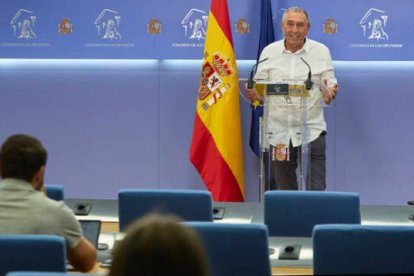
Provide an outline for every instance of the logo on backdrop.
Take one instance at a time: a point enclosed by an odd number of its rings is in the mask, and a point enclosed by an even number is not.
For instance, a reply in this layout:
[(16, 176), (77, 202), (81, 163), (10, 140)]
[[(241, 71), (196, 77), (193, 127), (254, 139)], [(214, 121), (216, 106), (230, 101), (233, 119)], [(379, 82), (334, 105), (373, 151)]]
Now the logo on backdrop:
[(187, 13), (183, 19), (182, 18), (181, 24), (184, 29), (185, 35), (188, 39), (192, 40), (195, 39), (199, 41), (203, 39), (204, 40), (205, 39), (208, 19), (208, 15), (202, 10), (195, 9), (193, 8)]
[(208, 20), (208, 16), (206, 12), (202, 10), (193, 8), (187, 12), (184, 17), (180, 22), (184, 32), (185, 41), (172, 42), (172, 48), (201, 48), (204, 46), (204, 42), (206, 35), (207, 26)]
[(58, 32), (61, 34), (68, 34), (72, 33), (72, 30), (73, 26), (69, 19), (65, 18), (59, 22), (58, 28)]
[(250, 31), (250, 24), (245, 18), (241, 18), (234, 24), (235, 28), (235, 31), (240, 34), (248, 34)]
[(147, 27), (147, 33), (152, 34), (160, 34), (162, 31), (162, 25), (158, 19), (151, 19), (151, 21), (147, 24), (146, 29)]
[(34, 12), (29, 10), (23, 9), (19, 9), (12, 18), (10, 22), (10, 26), (13, 34), (12, 41), (6, 41), (1, 43), (0, 47), (13, 48), (20, 47), (25, 48), (29, 48), (50, 47), (50, 43), (42, 41), (39, 41), (39, 37), (36, 31), (36, 23), (38, 18)]
[(96, 28), (98, 37), (100, 40), (100, 42), (85, 43), (84, 46), (90, 48), (134, 48), (136, 43), (121, 42), (122, 36), (119, 30), (121, 19), (122, 18), (119, 12), (109, 9), (103, 9), (99, 14), (93, 23)]
[(97, 29), (98, 35), (101, 39), (107, 39), (112, 40), (116, 39), (121, 39), (121, 35), (118, 31), (119, 26), (121, 18), (120, 14), (116, 11), (115, 11), (108, 9), (104, 9), (98, 16), (95, 21), (94, 24)]
[(338, 33), (338, 23), (332, 18), (328, 18), (323, 25), (323, 33), (328, 34), (334, 34)]
[(196, 9), (192, 9), (186, 14), (181, 22), (181, 26), (183, 26), (185, 35), (188, 39), (198, 39), (196, 40), (204, 39), (206, 38), (206, 34), (208, 17), (205, 11), (200, 10)]
[(359, 23), (363, 31), (363, 35), (368, 39), (373, 40), (388, 40), (388, 35), (385, 30), (387, 24), (388, 18), (385, 11), (374, 8), (370, 8), (364, 15)]
[(19, 39), (24, 39), (28, 40), (37, 38), (37, 36), (34, 30), (35, 23), (37, 18), (33, 11), (29, 11), (24, 9), (20, 9), (14, 16), (12, 19), (10, 23), (11, 27), (13, 30), (14, 36), (18, 38)]
[(361, 37), (367, 42), (363, 43), (352, 43), (348, 46), (351, 48), (371, 48), (392, 49), (397, 49), (405, 47), (402, 43), (395, 43), (397, 42), (390, 43), (391, 38), (387, 29), (388, 24), (390, 19), (386, 12), (386, 11), (376, 8), (370, 8), (363, 14), (359, 22), (359, 25), (361, 29)]

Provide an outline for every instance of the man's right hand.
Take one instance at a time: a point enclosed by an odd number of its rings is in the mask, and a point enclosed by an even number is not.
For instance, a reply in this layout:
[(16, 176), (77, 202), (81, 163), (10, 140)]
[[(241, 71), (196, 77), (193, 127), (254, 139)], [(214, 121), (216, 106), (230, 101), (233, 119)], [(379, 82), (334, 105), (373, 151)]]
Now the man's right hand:
[(246, 88), (247, 95), (250, 101), (252, 102), (257, 101), (261, 103), (262, 101), (263, 103), (263, 96), (259, 95), (259, 94), (255, 88), (250, 88), (252, 89)]

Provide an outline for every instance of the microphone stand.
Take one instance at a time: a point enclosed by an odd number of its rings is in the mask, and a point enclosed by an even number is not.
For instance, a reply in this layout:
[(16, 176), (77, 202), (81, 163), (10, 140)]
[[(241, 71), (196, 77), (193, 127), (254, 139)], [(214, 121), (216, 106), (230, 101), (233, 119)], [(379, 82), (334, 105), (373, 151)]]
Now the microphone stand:
[[(260, 123), (259, 127), (260, 133), (259, 132), (260, 150), (260, 163), (259, 186), (259, 202), (262, 203), (264, 202), (264, 193), (266, 189), (270, 190), (270, 178), (271, 174), (270, 169), (271, 155), (269, 147), (270, 147), (268, 140), (272, 132), (269, 131), (267, 126), (268, 122), (264, 122), (266, 121), (262, 118), (268, 118), (268, 101), (266, 96), (263, 103), (263, 115), (260, 119)], [(269, 135), (266, 138), (265, 135)]]
[[(307, 103), (306, 99), (302, 94), (301, 101), (301, 131), (300, 136), (301, 140), (300, 153), (298, 155), (300, 167), (299, 171), (300, 175), (299, 177), (300, 179), (299, 190), (305, 189), (306, 190), (311, 190), (311, 183), (309, 183), (309, 187), (307, 187), (306, 178), (311, 179), (310, 174), (311, 174), (310, 167), (310, 156), (308, 141), (307, 143), (308, 138), (307, 115)], [(305, 82), (304, 81), (306, 91), (312, 90), (313, 86), (311, 68), (309, 64), (301, 57), (300, 57), (303, 62), (308, 68), (308, 76)]]
[(308, 77), (306, 81), (305, 82), (305, 86), (306, 90), (310, 91), (312, 89), (313, 85), (313, 83), (311, 77), (312, 76), (311, 69), (310, 65), (301, 57), (300, 57), (301, 59), (308, 68)]
[(254, 80), (254, 74), (256, 73), (257, 67), (259, 64), (269, 59), (270, 58), (266, 58), (257, 62), (253, 65), (251, 70), (250, 73), (249, 78), (247, 82), (247, 87), (248, 89), (252, 89), (254, 86), (255, 81)]
[[(263, 202), (264, 198), (265, 183), (264, 176), (265, 172), (264, 165), (264, 146), (263, 148), (264, 143), (263, 122), (262, 117), (260, 117), (259, 120), (259, 141), (260, 145), (259, 162), (260, 162), (259, 169), (259, 202)], [(258, 64), (259, 64), (269, 59), (270, 58), (266, 58), (264, 59), (259, 61), (254, 64), (250, 72), (250, 74), (247, 83), (247, 88), (251, 90), (254, 86), (255, 81), (254, 80), (254, 75), (256, 72)]]

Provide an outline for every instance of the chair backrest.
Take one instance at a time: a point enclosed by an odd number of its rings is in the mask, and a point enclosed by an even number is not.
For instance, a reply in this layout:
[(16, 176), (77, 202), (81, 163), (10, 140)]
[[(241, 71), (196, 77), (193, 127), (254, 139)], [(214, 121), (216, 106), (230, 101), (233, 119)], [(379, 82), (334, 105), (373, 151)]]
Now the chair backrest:
[(334, 223), (357, 224), (361, 224), (360, 205), (359, 197), (358, 193), (342, 192), (312, 191), (269, 191), (265, 193), (264, 202), (264, 222), (268, 227), (270, 236), (311, 237), (313, 228), (316, 224), (330, 224)]
[(64, 187), (60, 185), (54, 185), (46, 184), (45, 186), (46, 192), (48, 197), (57, 201), (63, 201), (64, 199)]
[(313, 269), (315, 274), (327, 274), (331, 275), (336, 274), (369, 274), (373, 275), (378, 274), (414, 274), (414, 264), (413, 260), (414, 252), (414, 226), (400, 226), (356, 225), (332, 224), (334, 225), (321, 225), (315, 226), (313, 233)]
[(13, 271), (51, 271), (66, 272), (66, 245), (63, 237), (43, 235), (0, 235), (0, 276), (4, 275), (8, 272)]
[(212, 200), (211, 195), (208, 191), (194, 190), (173, 190), (139, 189), (121, 189), (118, 194), (118, 210), (120, 231), (123, 231), (128, 224), (145, 215), (152, 212), (156, 212), (166, 214), (174, 214), (186, 221), (212, 221)]
[(271, 270), (269, 254), (267, 226), (260, 224), (234, 224), (206, 222), (185, 222), (184, 224), (196, 230), (200, 236), (206, 250), (210, 270), (212, 276), (225, 276), (232, 275), (243, 276), (260, 275), (262, 276), (271, 275)]

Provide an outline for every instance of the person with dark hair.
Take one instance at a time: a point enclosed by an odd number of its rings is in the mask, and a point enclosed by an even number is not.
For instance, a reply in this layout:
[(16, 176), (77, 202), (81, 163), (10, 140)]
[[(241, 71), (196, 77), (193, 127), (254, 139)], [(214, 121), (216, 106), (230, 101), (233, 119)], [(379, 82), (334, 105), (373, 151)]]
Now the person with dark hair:
[(197, 233), (193, 230), (180, 223), (180, 219), (174, 216), (166, 215), (151, 214), (136, 221), (127, 228), (126, 235), (114, 250), (112, 263), (109, 276), (162, 276), (169, 275), (192, 276), (208, 276), (208, 270), (205, 252)]
[(0, 234), (38, 234), (63, 236), (66, 242), (67, 254), (68, 259), (74, 269), (83, 272), (88, 272), (95, 266), (97, 254), (95, 248), (87, 239), (83, 237), (80, 225), (72, 211), (62, 201), (58, 202), (48, 198), (45, 194), (44, 183), (45, 168), (48, 154), (41, 142), (33, 136), (22, 134), (16, 134), (6, 139), (0, 150), (0, 176), (2, 180), (0, 184)]

